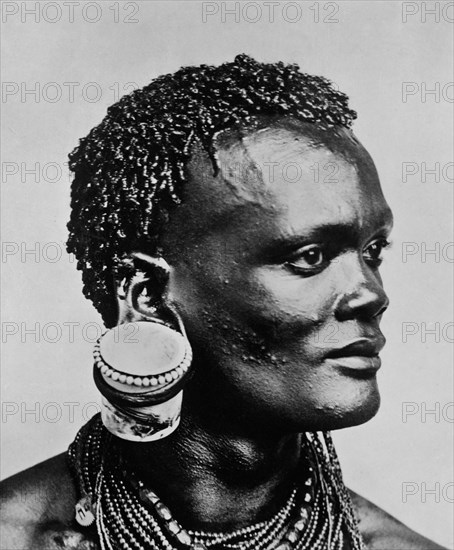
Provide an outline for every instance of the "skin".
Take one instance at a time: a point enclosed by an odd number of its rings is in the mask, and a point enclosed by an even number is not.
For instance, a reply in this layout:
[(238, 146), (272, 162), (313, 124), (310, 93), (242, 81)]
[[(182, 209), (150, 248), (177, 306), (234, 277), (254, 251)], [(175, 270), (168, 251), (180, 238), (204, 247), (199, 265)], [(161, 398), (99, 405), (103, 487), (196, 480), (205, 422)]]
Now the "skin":
[[(390, 230), (392, 219), (370, 156), (347, 129), (322, 133), (312, 126), (285, 119), (265, 123), (254, 129), (219, 135), (218, 152), (219, 174), (214, 178), (211, 164), (204, 151), (196, 148), (188, 168), (189, 178), (185, 200), (173, 213), (162, 242), (163, 256), (171, 267), (166, 284), (159, 286), (151, 262), (148, 272), (118, 287), (120, 322), (144, 318), (170, 303), (179, 310), (194, 351), (194, 376), (185, 389), (181, 426), (172, 436), (152, 444), (123, 443), (123, 450), (133, 465), (185, 526), (197, 529), (234, 529), (272, 516), (287, 499), (299, 460), (300, 432), (337, 429), (360, 424), (374, 416), (380, 406), (376, 372), (352, 370), (349, 361), (328, 358), (331, 351), (362, 338), (371, 341), (377, 354), (385, 343), (378, 325), (388, 302), (378, 270), (380, 246)], [(5, 548), (90, 548), (90, 535), (76, 527), (73, 518), (76, 493), (62, 454), (5, 482), (6, 495), (3, 512)], [(370, 549), (436, 549), (441, 547), (414, 533), (365, 499), (353, 494), (362, 533)], [(315, 164), (323, 167), (331, 162), (337, 171), (334, 182), (322, 171), (318, 182), (313, 180)]]

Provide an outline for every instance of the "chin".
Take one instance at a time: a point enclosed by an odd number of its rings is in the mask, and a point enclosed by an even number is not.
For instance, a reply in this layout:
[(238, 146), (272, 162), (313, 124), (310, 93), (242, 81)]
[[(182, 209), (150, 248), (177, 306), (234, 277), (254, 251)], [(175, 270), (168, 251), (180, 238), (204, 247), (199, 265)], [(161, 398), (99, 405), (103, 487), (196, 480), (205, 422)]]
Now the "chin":
[(370, 393), (367, 397), (359, 401), (344, 404), (344, 410), (339, 414), (330, 419), (331, 426), (326, 429), (333, 430), (356, 426), (366, 423), (376, 415), (380, 407), (380, 395), (377, 388), (377, 390)]
[(380, 394), (376, 382), (371, 384), (370, 381), (364, 385), (360, 383), (353, 391), (344, 393), (338, 392), (333, 396), (325, 396), (324, 403), (319, 403), (317, 407), (317, 417), (314, 421), (315, 429), (313, 426), (311, 430), (306, 429), (303, 431), (328, 431), (346, 428), (364, 424), (373, 418), (378, 412), (380, 405)]

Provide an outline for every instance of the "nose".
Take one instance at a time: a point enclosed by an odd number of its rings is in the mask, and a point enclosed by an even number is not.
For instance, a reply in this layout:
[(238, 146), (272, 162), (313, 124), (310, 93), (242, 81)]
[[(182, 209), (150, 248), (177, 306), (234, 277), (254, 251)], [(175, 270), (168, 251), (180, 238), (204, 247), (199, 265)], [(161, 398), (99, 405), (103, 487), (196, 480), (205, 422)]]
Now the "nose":
[(382, 315), (389, 305), (389, 299), (383, 288), (382, 283), (377, 271), (372, 269), (366, 264), (361, 256), (352, 253), (344, 255), (345, 257), (341, 261), (341, 270), (342, 275), (340, 283), (340, 292), (335, 303), (334, 311), (336, 318), (340, 321), (355, 319), (369, 320)]

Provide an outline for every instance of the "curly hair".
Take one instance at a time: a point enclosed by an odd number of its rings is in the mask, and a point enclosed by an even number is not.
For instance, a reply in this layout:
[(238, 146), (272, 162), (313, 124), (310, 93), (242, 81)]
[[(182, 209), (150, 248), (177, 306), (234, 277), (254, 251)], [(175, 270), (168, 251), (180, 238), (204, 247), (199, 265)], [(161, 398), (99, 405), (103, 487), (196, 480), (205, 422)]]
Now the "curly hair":
[(197, 139), (209, 155), (216, 175), (215, 134), (223, 130), (240, 127), (261, 116), (290, 116), (305, 122), (317, 123), (326, 129), (335, 126), (350, 127), (357, 114), (348, 108), (348, 97), (335, 89), (330, 81), (324, 78), (301, 73), (297, 64), (261, 63), (244, 54), (237, 56), (233, 62), (215, 66), (184, 67), (174, 73), (158, 77), (148, 85), (125, 96), (109, 108), (103, 121), (84, 138), (69, 156), (69, 166), (74, 175), (71, 192), (71, 212), (67, 250), (77, 257), (77, 268), (82, 271), (84, 295), (93, 302), (108, 328), (116, 324), (117, 311), (113, 285), (115, 278), (123, 278), (130, 268), (123, 260), (133, 250), (141, 250), (151, 254), (159, 254), (159, 240), (172, 208), (180, 203), (186, 176), (186, 166), (191, 156), (191, 144)]

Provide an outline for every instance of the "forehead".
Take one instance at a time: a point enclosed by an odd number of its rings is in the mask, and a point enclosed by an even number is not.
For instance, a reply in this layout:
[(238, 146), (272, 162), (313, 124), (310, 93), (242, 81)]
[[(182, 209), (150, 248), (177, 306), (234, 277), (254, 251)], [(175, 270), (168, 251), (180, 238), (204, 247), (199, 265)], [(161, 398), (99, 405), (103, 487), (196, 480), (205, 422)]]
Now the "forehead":
[(214, 177), (211, 162), (201, 150), (196, 151), (189, 166), (189, 180), (183, 204), (179, 209), (187, 233), (198, 233), (205, 236), (214, 233), (242, 232), (244, 236), (259, 235), (261, 239), (276, 237), (277, 233), (281, 235), (310, 232), (313, 227), (331, 224), (355, 226), (358, 231), (389, 221), (390, 212), (382, 193), (373, 160), (352, 134), (348, 130), (318, 131), (313, 125), (275, 124), (238, 135), (222, 136), (217, 147), (218, 176)]

